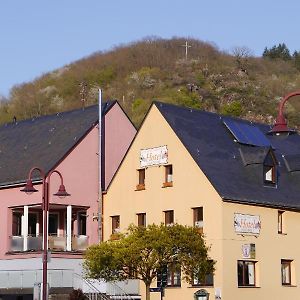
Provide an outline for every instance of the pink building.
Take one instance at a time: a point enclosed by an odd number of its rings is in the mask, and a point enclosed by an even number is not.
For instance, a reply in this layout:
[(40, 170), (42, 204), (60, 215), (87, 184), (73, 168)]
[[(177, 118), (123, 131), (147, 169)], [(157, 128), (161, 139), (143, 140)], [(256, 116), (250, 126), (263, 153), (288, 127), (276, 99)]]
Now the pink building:
[(42, 281), (42, 250), (43, 228), (42, 201), (42, 183), (39, 174), (34, 174), (35, 188), (40, 191), (31, 195), (20, 192), (27, 178), (29, 170), (33, 167), (40, 167), (46, 174), (55, 169), (59, 170), (62, 174), (67, 191), (72, 195), (63, 199), (53, 196), (57, 191), (60, 183), (58, 175), (54, 173), (51, 177), (48, 233), (49, 233), (48, 245), (51, 255), (48, 265), (48, 280), (51, 293), (67, 293), (73, 288), (87, 288), (88, 284), (82, 278), (82, 253), (88, 245), (99, 242), (99, 229), (98, 217), (101, 207), (99, 207), (99, 173), (101, 168), (102, 188), (106, 189), (118, 167), (137, 131), (117, 102), (113, 101), (102, 104), (102, 148), (99, 156), (99, 109), (97, 105), (78, 110), (71, 111), (8, 124), (0, 127), (0, 195), (1, 203), (0, 218), (1, 222), (0, 231), (1, 240), (0, 247), (0, 299), (32, 299), (33, 287)]

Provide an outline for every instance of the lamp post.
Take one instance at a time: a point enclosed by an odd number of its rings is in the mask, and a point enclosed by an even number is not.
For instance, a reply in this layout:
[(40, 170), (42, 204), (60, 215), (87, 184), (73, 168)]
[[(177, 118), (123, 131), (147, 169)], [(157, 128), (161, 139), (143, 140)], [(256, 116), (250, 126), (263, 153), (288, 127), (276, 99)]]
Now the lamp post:
[(32, 174), (34, 171), (38, 171), (42, 178), (42, 207), (44, 220), (43, 225), (43, 259), (42, 270), (43, 274), (42, 291), (42, 299), (45, 300), (47, 299), (47, 270), (48, 236), (48, 222), (49, 200), (50, 182), (50, 178), (53, 173), (57, 173), (59, 176), (61, 181), (60, 186), (58, 192), (53, 195), (63, 198), (71, 195), (66, 192), (65, 187), (63, 183), (63, 178), (60, 172), (56, 170), (52, 170), (47, 176), (43, 170), (37, 167), (34, 167), (30, 169), (27, 181), (25, 187), (21, 191), (26, 193), (31, 194), (39, 191), (34, 188), (32, 181)]

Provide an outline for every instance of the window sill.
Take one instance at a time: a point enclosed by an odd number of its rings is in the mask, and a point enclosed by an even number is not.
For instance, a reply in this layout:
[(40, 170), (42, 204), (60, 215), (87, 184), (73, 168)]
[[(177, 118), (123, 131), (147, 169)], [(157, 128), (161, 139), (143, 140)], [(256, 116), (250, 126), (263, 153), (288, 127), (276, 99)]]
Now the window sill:
[(181, 288), (181, 285), (167, 285), (166, 288)]
[(238, 286), (238, 288), (260, 288), (260, 286)]
[(280, 235), (286, 236), (288, 234), (283, 232), (278, 232), (279, 236)]
[(297, 287), (297, 285), (287, 284), (282, 284), (282, 287)]
[(162, 188), (171, 187), (173, 187), (173, 182), (164, 182)]
[(138, 184), (136, 187), (135, 191), (138, 191), (145, 190), (145, 184)]
[(201, 285), (193, 285), (188, 287), (191, 288), (200, 288), (198, 287), (205, 288), (212, 288), (215, 286), (213, 285), (203, 285), (199, 284)]

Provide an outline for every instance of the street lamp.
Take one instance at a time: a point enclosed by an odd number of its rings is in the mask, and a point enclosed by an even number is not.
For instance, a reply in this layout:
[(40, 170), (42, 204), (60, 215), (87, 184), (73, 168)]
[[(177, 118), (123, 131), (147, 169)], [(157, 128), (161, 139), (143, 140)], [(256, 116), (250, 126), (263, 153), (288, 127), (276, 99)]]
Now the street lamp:
[(53, 195), (63, 198), (71, 195), (66, 192), (65, 187), (63, 183), (63, 178), (60, 172), (56, 170), (52, 170), (47, 176), (41, 169), (37, 167), (33, 167), (29, 172), (28, 179), (27, 179), (25, 187), (19, 191), (26, 192), (27, 194), (31, 194), (39, 191), (34, 188), (32, 181), (32, 175), (33, 171), (38, 171), (42, 178), (42, 206), (44, 219), (43, 226), (43, 280), (42, 287), (43, 291), (42, 299), (45, 300), (47, 299), (47, 263), (48, 241), (48, 222), (49, 200), (50, 182), (50, 178), (53, 173), (57, 173), (59, 176), (61, 181), (60, 186), (58, 192)]

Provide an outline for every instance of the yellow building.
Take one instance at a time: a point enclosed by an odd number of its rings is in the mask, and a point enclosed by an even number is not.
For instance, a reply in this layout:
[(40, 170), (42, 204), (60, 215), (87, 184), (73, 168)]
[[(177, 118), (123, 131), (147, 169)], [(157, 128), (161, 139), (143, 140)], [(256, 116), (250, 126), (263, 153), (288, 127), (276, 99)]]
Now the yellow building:
[[(196, 292), (203, 289), (209, 294), (209, 299), (235, 300), (239, 299), (248, 300), (258, 299), (265, 300), (300, 299), (300, 160), (300, 137), (296, 134), (284, 135), (268, 135), (269, 126), (221, 116), (212, 113), (189, 109), (156, 102), (151, 107), (139, 131), (104, 197), (104, 240), (109, 239), (114, 232), (123, 231), (132, 223), (142, 225), (165, 222), (167, 224), (177, 223), (200, 227), (203, 232), (206, 242), (211, 248), (209, 254), (216, 262), (216, 270), (213, 278), (207, 275), (206, 282), (190, 285), (180, 280), (180, 274), (170, 272), (164, 299), (172, 299), (181, 300), (194, 299)], [(151, 299), (155, 300), (160, 298), (159, 293), (151, 293)], [(143, 298), (144, 292), (142, 287), (141, 292)]]

